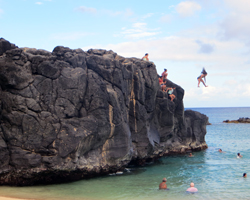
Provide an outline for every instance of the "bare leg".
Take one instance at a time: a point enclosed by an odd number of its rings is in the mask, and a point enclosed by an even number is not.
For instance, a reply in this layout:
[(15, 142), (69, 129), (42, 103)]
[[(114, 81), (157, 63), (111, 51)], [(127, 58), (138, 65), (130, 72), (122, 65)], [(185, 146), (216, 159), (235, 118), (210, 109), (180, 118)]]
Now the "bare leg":
[(203, 86), (207, 87), (204, 81), (201, 79), (201, 82), (205, 85)]
[(199, 84), (200, 86), (200, 81), (202, 80), (198, 79), (198, 87), (200, 87)]
[(172, 94), (170, 95), (169, 95), (171, 99), (171, 101), (173, 101), (175, 97), (176, 96)]

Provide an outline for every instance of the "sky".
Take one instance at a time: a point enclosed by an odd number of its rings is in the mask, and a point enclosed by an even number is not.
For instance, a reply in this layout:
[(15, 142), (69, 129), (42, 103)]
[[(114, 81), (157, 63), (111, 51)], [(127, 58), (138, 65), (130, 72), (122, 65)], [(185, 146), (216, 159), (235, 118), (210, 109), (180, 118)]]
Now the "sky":
[[(149, 53), (149, 60), (156, 65), (157, 73), (161, 74), (165, 67), (168, 71), (168, 79), (179, 85), (185, 90), (184, 103), (185, 108), (204, 107), (250, 107), (250, 101), (250, 46), (250, 0), (161, 0), (150, 1), (135, 0), (118, 1), (110, 0), (21, 0), (0, 0), (0, 36), (20, 47), (36, 48), (51, 51), (57, 46), (64, 46), (73, 49), (81, 48), (85, 51), (92, 48), (111, 50), (124, 57), (133, 57), (142, 58), (145, 53)], [(197, 87), (197, 78), (200, 74), (204, 66), (207, 72), (206, 83), (208, 87), (201, 86)]]

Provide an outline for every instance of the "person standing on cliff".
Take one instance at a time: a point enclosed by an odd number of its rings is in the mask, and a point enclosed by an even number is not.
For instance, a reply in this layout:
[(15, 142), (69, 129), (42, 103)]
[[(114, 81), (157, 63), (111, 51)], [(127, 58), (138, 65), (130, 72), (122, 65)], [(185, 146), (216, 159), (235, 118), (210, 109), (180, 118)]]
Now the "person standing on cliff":
[(167, 189), (167, 183), (166, 185), (167, 179), (165, 178), (164, 177), (162, 181), (159, 185), (159, 189)]
[(161, 76), (163, 77), (163, 81), (165, 79), (167, 79), (168, 73), (167, 74), (167, 69), (164, 69), (164, 70)]
[(200, 87), (200, 82), (202, 82), (203, 83), (205, 87), (207, 87), (205, 83), (206, 82), (206, 78), (205, 78), (207, 75), (207, 73), (204, 67), (203, 69), (200, 76), (197, 78), (198, 82), (198, 87)]
[(142, 60), (147, 61), (149, 61), (148, 54), (147, 52), (144, 57), (143, 56)]

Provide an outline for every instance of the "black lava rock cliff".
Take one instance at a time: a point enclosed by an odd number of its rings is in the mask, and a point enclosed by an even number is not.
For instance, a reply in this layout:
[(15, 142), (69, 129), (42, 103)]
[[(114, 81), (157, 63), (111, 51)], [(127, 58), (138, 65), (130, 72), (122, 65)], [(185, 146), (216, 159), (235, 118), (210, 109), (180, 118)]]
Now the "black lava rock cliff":
[(206, 132), (206, 126), (208, 119), (205, 115), (189, 110), (184, 112), (183, 100), (184, 89), (168, 80), (166, 85), (177, 88), (173, 91), (176, 97), (172, 103), (167, 94), (162, 92), (159, 85), (156, 68), (154, 63), (135, 58), (124, 58), (111, 51), (90, 49), (87, 53), (80, 49), (73, 50), (59, 45), (51, 52), (29, 48), (19, 48), (1, 37), (0, 42), (0, 185), (28, 185), (53, 183), (76, 180), (118, 171), (123, 169), (130, 163), (142, 164), (149, 160), (153, 160), (162, 156), (177, 153), (184, 153), (191, 150), (200, 150), (208, 148), (204, 139)]

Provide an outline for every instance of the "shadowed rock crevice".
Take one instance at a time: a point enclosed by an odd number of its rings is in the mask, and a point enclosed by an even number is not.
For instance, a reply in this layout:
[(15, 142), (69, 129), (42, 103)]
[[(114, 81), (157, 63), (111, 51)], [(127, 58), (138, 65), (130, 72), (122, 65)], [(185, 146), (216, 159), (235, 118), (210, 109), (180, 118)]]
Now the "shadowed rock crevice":
[(167, 82), (167, 87), (175, 87), (174, 93), (176, 97), (172, 103), (167, 94), (161, 91), (154, 63), (135, 58), (124, 58), (111, 51), (90, 49), (86, 52), (80, 49), (73, 50), (62, 46), (55, 47), (52, 53), (44, 50), (28, 48), (20, 48), (0, 38), (0, 185), (26, 185), (54, 183), (77, 180), (114, 172), (124, 169), (129, 163), (143, 164), (147, 161), (157, 159), (162, 156), (199, 150), (207, 148), (205, 140), (207, 117), (197, 112), (184, 110), (183, 102), (184, 90), (179, 86), (169, 80)]

